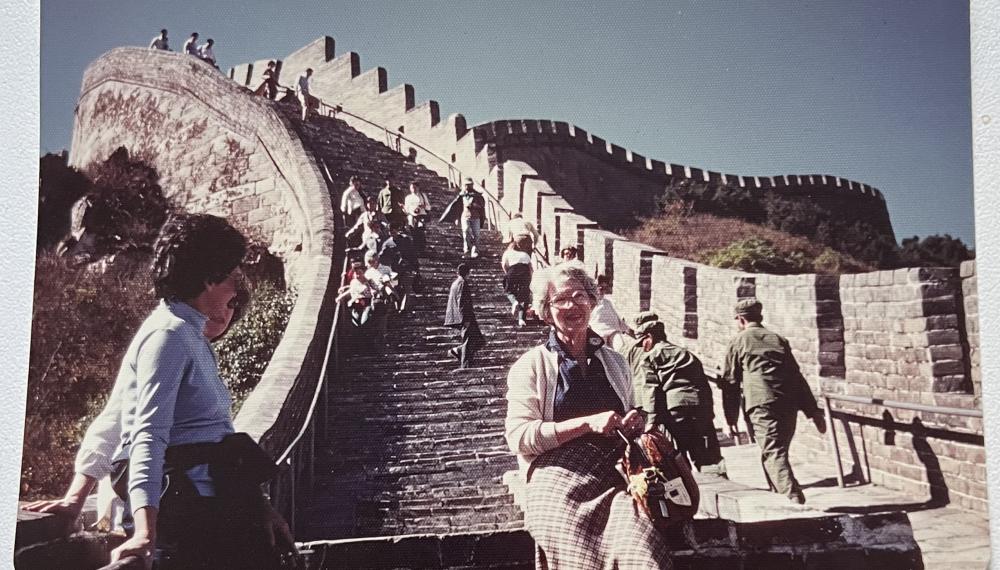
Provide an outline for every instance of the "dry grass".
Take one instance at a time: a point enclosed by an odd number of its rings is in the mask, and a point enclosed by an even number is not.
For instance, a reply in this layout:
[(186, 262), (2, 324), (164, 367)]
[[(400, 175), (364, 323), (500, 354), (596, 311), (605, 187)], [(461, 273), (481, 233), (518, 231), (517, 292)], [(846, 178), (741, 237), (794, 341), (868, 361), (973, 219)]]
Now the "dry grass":
[[(655, 217), (643, 219), (637, 227), (625, 233), (626, 238), (664, 250), (672, 256), (705, 264), (709, 254), (738, 241), (754, 237), (770, 241), (779, 252), (789, 256), (798, 251), (810, 261), (821, 256), (828, 248), (802, 237), (732, 218), (726, 218), (703, 213), (684, 214), (666, 213)], [(842, 253), (836, 253), (841, 265), (836, 272), (847, 273), (870, 271), (875, 268)], [(816, 272), (831, 272), (825, 268), (816, 267)]]

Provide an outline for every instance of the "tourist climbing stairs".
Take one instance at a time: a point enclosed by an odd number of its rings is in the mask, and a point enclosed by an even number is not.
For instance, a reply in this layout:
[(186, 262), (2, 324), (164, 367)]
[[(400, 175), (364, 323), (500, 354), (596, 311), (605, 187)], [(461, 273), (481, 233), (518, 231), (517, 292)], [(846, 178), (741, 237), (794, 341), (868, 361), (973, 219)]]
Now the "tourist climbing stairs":
[(499, 264), (502, 248), (497, 231), (482, 231), (479, 259), (465, 261), (471, 265), (470, 281), (478, 321), (488, 343), (478, 352), (471, 368), (460, 370), (447, 350), (456, 344), (456, 330), (442, 325), (449, 287), (462, 256), (461, 233), (455, 224), (439, 224), (436, 219), (454, 195), (447, 180), (333, 118), (313, 115), (305, 125), (298, 120), (296, 107), (283, 104), (287, 116), (328, 173), (335, 206), (352, 175), (362, 178), (367, 195), (375, 195), (386, 177), (404, 190), (415, 180), (430, 197), (433, 209), (426, 229), (427, 245), (420, 259), (424, 290), (411, 296), (406, 312), (391, 318), (386, 342), (367, 354), (346, 354), (330, 378), (327, 440), (317, 443), (315, 493), (300, 505), (299, 540), (406, 534), (504, 530), (522, 527), (521, 516), (501, 478), (517, 465), (503, 438), (506, 374), (516, 357), (545, 338), (545, 328), (537, 323), (517, 328), (502, 286), (503, 273)]

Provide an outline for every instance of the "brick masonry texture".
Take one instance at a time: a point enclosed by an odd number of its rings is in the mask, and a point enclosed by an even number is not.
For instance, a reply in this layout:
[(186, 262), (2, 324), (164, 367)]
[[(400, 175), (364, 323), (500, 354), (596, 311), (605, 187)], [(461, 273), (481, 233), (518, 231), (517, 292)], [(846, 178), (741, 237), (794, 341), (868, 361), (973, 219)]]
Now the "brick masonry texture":
[(263, 242), (285, 261), (287, 280), (299, 294), (284, 337), (260, 383), (242, 407), (236, 427), (266, 441), (265, 433), (279, 445), (290, 438), (290, 433), (279, 433), (283, 406), (298, 388), (301, 393), (317, 380), (319, 366), (311, 339), (323, 334), (332, 310), (324, 301), (330, 276), (334, 226), (330, 198), (321, 171), (288, 122), (272, 103), (253, 96), (204, 63), (183, 54), (120, 47), (95, 60), (85, 71), (74, 127), (70, 163), (79, 168), (103, 159), (121, 145), (156, 169), (168, 199), (185, 210), (220, 215)]
[[(817, 174), (766, 176), (739, 176), (653, 160), (613, 144), (578, 127), (557, 121), (525, 119), (495, 121), (468, 128), (463, 116), (455, 113), (442, 119), (437, 101), (417, 102), (415, 88), (408, 83), (390, 87), (387, 71), (380, 66), (363, 72), (359, 55), (351, 51), (336, 56), (334, 39), (325, 35), (278, 61), (280, 65), (279, 83), (291, 87), (298, 75), (308, 67), (313, 68), (312, 93), (329, 105), (336, 105), (379, 126), (345, 116), (345, 122), (379, 141), (402, 128), (406, 138), (424, 148), (413, 148), (420, 163), (446, 177), (451, 166), (478, 180), (488, 177), (491, 168), (512, 161), (524, 161), (564, 198), (572, 202), (579, 213), (612, 230), (649, 209), (667, 181), (723, 182), (757, 194), (771, 188), (785, 195), (803, 196), (832, 209), (840, 217), (866, 219), (889, 235), (893, 235), (882, 193), (868, 185), (833, 176)], [(229, 73), (239, 83), (255, 89), (261, 82), (262, 61), (235, 67)], [(404, 141), (404, 155), (410, 149)], [(428, 148), (437, 158), (423, 151)]]

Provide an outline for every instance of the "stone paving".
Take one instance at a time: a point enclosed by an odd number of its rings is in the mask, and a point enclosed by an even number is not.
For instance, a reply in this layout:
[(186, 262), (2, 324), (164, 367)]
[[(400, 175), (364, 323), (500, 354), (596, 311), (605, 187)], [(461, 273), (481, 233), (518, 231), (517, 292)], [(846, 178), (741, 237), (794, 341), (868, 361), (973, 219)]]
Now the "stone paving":
[[(793, 467), (807, 498), (806, 506), (795, 505), (776, 494), (747, 491), (740, 494), (736, 499), (741, 517), (745, 520), (768, 520), (820, 516), (839, 513), (873, 513), (897, 511), (907, 512), (913, 528), (914, 536), (922, 551), (925, 567), (930, 570), (941, 569), (957, 570), (987, 568), (990, 556), (988, 518), (983, 514), (947, 506), (936, 507), (926, 503), (926, 497), (911, 497), (895, 491), (869, 484), (838, 488), (833, 463), (821, 464), (798, 459), (793, 445), (792, 456)], [(768, 488), (759, 461), (759, 452), (755, 444), (722, 448), (730, 479), (736, 483), (758, 489)]]

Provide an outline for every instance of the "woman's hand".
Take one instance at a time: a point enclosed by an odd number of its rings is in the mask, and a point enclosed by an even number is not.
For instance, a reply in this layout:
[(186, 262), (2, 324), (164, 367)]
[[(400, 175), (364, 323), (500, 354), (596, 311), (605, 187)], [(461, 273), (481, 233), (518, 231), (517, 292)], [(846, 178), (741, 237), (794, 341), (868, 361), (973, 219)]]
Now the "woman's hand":
[(274, 548), (278, 552), (284, 552), (297, 553), (294, 540), (288, 525), (281, 515), (274, 510), (270, 503), (266, 503), (264, 518), (264, 529), (267, 536), (269, 545)]
[(622, 428), (622, 417), (616, 412), (612, 411), (608, 411), (585, 417), (584, 422), (590, 433), (605, 435), (613, 434), (616, 429)]
[(622, 430), (628, 438), (633, 438), (641, 434), (646, 422), (646, 417), (644, 413), (637, 409), (631, 409), (624, 417), (621, 421), (622, 425)]
[(127, 540), (111, 552), (111, 557), (110, 561), (112, 564), (118, 561), (131, 556), (137, 557), (143, 561), (147, 569), (152, 568), (154, 541), (147, 535), (137, 534)]
[(60, 499), (35, 501), (21, 507), (24, 510), (41, 513), (50, 513), (59, 516), (66, 516), (74, 520), (78, 517), (82, 510), (83, 502), (65, 498)]

